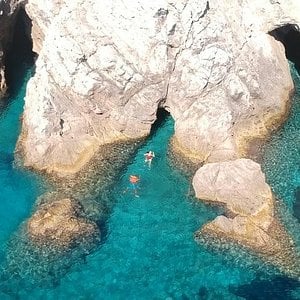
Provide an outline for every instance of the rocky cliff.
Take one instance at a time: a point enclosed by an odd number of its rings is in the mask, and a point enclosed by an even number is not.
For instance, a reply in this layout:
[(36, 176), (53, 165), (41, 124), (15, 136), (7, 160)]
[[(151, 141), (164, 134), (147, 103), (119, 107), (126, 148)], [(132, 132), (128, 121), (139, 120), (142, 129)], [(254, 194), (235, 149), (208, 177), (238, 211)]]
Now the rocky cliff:
[[(213, 3), (206, 1), (157, 1), (151, 2), (95, 1), (43, 1), (29, 0), (26, 9), (33, 22), (32, 36), (35, 50), (39, 52), (36, 73), (28, 85), (24, 117), (22, 145), (25, 153), (25, 163), (40, 169), (75, 172), (90, 159), (99, 145), (124, 139), (137, 138), (147, 135), (155, 119), (158, 106), (162, 106), (170, 111), (175, 120), (177, 146), (187, 155), (205, 161), (220, 161), (243, 156), (251, 138), (264, 136), (273, 125), (279, 122), (286, 115), (288, 101), (293, 85), (282, 45), (266, 33), (282, 24), (298, 22), (288, 4), (278, 4), (242, 1), (240, 5), (232, 5), (220, 0)], [(295, 1), (290, 1), (290, 5), (297, 5)]]

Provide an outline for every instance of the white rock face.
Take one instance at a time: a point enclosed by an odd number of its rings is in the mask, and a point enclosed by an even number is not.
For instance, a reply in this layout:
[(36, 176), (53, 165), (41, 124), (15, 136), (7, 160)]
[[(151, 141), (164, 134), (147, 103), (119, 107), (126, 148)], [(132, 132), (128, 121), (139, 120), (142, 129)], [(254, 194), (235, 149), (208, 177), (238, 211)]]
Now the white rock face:
[(269, 30), (290, 22), (300, 24), (298, 15), (289, 8), (300, 6), (294, 1), (288, 1), (284, 4), (241, 1), (239, 5), (220, 0), (214, 2), (181, 0), (175, 2), (159, 0), (151, 1), (118, 1), (66, 0), (46, 1), (29, 0), (25, 10), (33, 21), (32, 33), (35, 51), (39, 52), (36, 74), (28, 84), (24, 117), (22, 141), (26, 164), (40, 169), (75, 172), (90, 159), (99, 145), (117, 140), (142, 137), (148, 134), (153, 122), (159, 105), (169, 110), (175, 120), (175, 135), (178, 146), (186, 155), (210, 162), (237, 158), (244, 154), (249, 138), (265, 135), (273, 124), (280, 121), (286, 113), (288, 99), (293, 86), (282, 45), (267, 34)]
[(42, 46), (45, 36), (45, 34), (53, 19), (58, 15), (61, 8), (65, 2), (64, 0), (34, 0), (30, 1), (27, 1), (26, 8), (29, 18), (33, 19), (31, 31), (33, 43), (33, 51), (39, 53), (41, 50)]
[(231, 211), (242, 216), (256, 215), (264, 209), (268, 208), (271, 217), (273, 216), (272, 197), (271, 189), (265, 181), (265, 177), (261, 170), (260, 165), (249, 159), (238, 159), (238, 160), (216, 163), (209, 163), (200, 168), (196, 173), (193, 179), (193, 185), (196, 193), (196, 197), (205, 200), (213, 201), (217, 203), (224, 204)]
[[(126, 8), (123, 2), (97, 2), (87, 1), (85, 5), (80, 1), (68, 1), (61, 9), (48, 28), (41, 52), (37, 62), (36, 75), (28, 84), (24, 117), (24, 128), (26, 135), (24, 143), (26, 163), (42, 169), (58, 170), (77, 169), (90, 158), (98, 145), (122, 139), (142, 137), (149, 133), (151, 126), (155, 119), (158, 104), (166, 94), (167, 63), (166, 54), (167, 35), (164, 30), (164, 15), (155, 17), (162, 4), (158, 1), (147, 4), (130, 2)], [(26, 9), (31, 8), (30, 1)]]
[(241, 6), (237, 5), (233, 6), (222, 1), (210, 3), (210, 8), (202, 18), (196, 15), (197, 11), (190, 8), (190, 16), (194, 15), (194, 21), (184, 39), (185, 43), (179, 47), (175, 68), (171, 76), (168, 95), (166, 103), (175, 119), (176, 123), (176, 137), (183, 152), (190, 156), (194, 156), (203, 161), (211, 162), (237, 158), (244, 154), (248, 139), (266, 134), (273, 123), (279, 120), (285, 115), (287, 101), (293, 86), (282, 45), (267, 34), (256, 22), (268, 22), (272, 15), (258, 14), (251, 13), (250, 5), (244, 0)]

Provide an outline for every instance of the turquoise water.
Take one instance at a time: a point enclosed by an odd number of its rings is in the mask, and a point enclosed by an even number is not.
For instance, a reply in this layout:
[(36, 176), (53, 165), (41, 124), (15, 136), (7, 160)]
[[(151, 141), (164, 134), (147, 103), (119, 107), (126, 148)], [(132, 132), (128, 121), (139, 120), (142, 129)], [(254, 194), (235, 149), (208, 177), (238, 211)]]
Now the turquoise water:
[(289, 117), (282, 128), (277, 133), (273, 135), (271, 140), (265, 145), (263, 151), (264, 150), (262, 167), (266, 175), (268, 181), (272, 189), (279, 200), (279, 214), (283, 222), (288, 229), (296, 244), (299, 253), (300, 251), (300, 165), (300, 74), (292, 63), (290, 65), (295, 84), (295, 94)]
[(10, 236), (17, 228), (22, 220), (30, 214), (31, 207), (41, 190), (41, 186), (36, 177), (30, 172), (18, 169), (14, 167), (14, 151), (20, 128), (20, 116), (23, 110), (23, 100), (26, 84), (31, 75), (31, 69), (25, 64), (19, 68), (18, 73), (21, 79), (15, 83), (15, 89), (10, 98), (1, 100), (0, 113), (0, 184), (1, 188), (0, 199), (0, 261), (2, 261), (6, 250), (6, 244)]
[(264, 160), (262, 166), (271, 185), (276, 195), (285, 202), (288, 210), (293, 214), (293, 207), (296, 201), (296, 192), (300, 185), (300, 75), (291, 63), (291, 68), (294, 80), (296, 84), (295, 88), (296, 88), (294, 100), (289, 118), (284, 125), (272, 138), (264, 148)]
[[(29, 172), (19, 170), (13, 167), (13, 153), (20, 126), (19, 117), (22, 111), (25, 84), (31, 74), (28, 70), (23, 78), (22, 84), (18, 84), (9, 100), (8, 105), (2, 108), (0, 122), (0, 142), (1, 148), (0, 167), (1, 174), (0, 179), (2, 188), (0, 206), (0, 247), (1, 251), (0, 298), (5, 299), (299, 299), (300, 291), (299, 282), (284, 277), (275, 272), (264, 272), (264, 265), (257, 266), (250, 258), (242, 253), (222, 251), (217, 252), (196, 243), (193, 238), (194, 232), (220, 212), (215, 208), (205, 205), (190, 195), (190, 181), (172, 166), (168, 156), (168, 143), (173, 131), (173, 120), (169, 117), (150, 137), (144, 145), (140, 147), (131, 161), (116, 181), (111, 195), (114, 200), (114, 207), (106, 223), (107, 231), (101, 245), (90, 254), (80, 259), (72, 254), (76, 249), (64, 256), (68, 263), (49, 259), (48, 264), (54, 264), (52, 269), (46, 267), (40, 278), (34, 275), (34, 269), (38, 269), (42, 263), (30, 252), (18, 254), (16, 243), (8, 241), (19, 231), (18, 226), (30, 215), (32, 206), (36, 198), (42, 191), (39, 179)], [(287, 203), (291, 213), (295, 199), (294, 192), (299, 183), (299, 159), (293, 160), (295, 153), (292, 149), (284, 160), (295, 165), (285, 172), (276, 171), (281, 162), (278, 157), (274, 171), (265, 164), (269, 181), (273, 184), (276, 191)], [(137, 174), (141, 178), (137, 198), (129, 191), (124, 193), (129, 185), (128, 178), (129, 174)], [(149, 150), (155, 151), (156, 156), (150, 169), (144, 162), (144, 153)], [(17, 261), (16, 265), (22, 266), (22, 273), (16, 269), (9, 269), (5, 260), (8, 259)], [(273, 158), (276, 147), (271, 142), (268, 146), (271, 152), (266, 154)], [(300, 111), (294, 108), (296, 120), (300, 115)], [(286, 131), (279, 136), (289, 136), (290, 130)], [(288, 137), (286, 145), (290, 139), (295, 140), (296, 132), (293, 138)], [(292, 128), (299, 131), (297, 124)], [(34, 268), (28, 261), (34, 261)], [(10, 254), (15, 253), (16, 258)]]

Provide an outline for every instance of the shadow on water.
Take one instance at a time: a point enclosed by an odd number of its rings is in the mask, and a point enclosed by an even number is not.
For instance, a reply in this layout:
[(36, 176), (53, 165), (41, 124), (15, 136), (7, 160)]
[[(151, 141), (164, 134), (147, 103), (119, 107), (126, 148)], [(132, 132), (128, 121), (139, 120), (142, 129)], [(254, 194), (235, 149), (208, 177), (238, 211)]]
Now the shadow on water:
[(296, 65), (295, 64), (295, 68), (298, 74), (299, 76), (300, 74), (300, 66)]
[(298, 221), (299, 223), (300, 221), (300, 188), (298, 188), (296, 192), (295, 199), (295, 201), (293, 205), (293, 214), (296, 218)]
[(1, 170), (1, 165), (3, 165), (5, 167), (10, 166), (12, 167), (14, 159), (14, 155), (12, 153), (8, 153), (4, 151), (1, 151), (0, 149), (0, 158), (1, 156), (0, 164), (0, 168)]
[(247, 300), (271, 300), (269, 299), (276, 300), (296, 300), (296, 298), (292, 296), (292, 291), (300, 288), (300, 282), (296, 280), (278, 276), (270, 280), (257, 279), (253, 280), (250, 284), (241, 285), (236, 288), (231, 287), (230, 290), (231, 293), (237, 296), (242, 297)]

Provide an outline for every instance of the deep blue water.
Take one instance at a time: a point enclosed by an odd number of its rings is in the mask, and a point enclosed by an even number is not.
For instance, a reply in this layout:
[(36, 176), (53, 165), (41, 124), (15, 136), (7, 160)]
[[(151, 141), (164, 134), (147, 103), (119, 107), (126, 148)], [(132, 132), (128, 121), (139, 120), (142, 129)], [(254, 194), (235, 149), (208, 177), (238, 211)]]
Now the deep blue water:
[[(51, 272), (44, 274), (48, 279), (47, 284), (32, 275), (32, 265), (27, 264), (32, 253), (16, 253), (16, 259), (22, 267), (22, 273), (18, 273), (13, 280), (6, 275), (15, 270), (7, 270), (6, 258), (15, 259), (7, 253), (14, 253), (11, 248), (18, 247), (13, 243), (8, 243), (22, 222), (30, 215), (32, 206), (37, 196), (42, 193), (43, 188), (38, 178), (31, 173), (14, 168), (13, 161), (13, 153), (20, 127), (19, 117), (22, 112), (25, 85), (30, 75), (29, 69), (22, 78), (22, 84), (17, 85), (6, 106), (2, 108), (0, 119), (0, 183), (1, 189), (0, 200), (0, 265), (0, 299), (300, 299), (300, 283), (280, 275), (274, 271), (265, 272), (263, 263), (259, 267), (251, 258), (233, 249), (229, 255), (227, 251), (212, 251), (196, 243), (193, 238), (194, 232), (206, 222), (216, 216), (218, 212), (215, 208), (205, 205), (190, 195), (190, 181), (172, 166), (168, 156), (168, 142), (173, 132), (173, 120), (169, 117), (138, 151), (130, 163), (117, 180), (111, 193), (115, 203), (113, 210), (107, 222), (108, 233), (102, 244), (84, 259), (74, 259), (70, 264), (48, 261), (65, 269), (58, 278)], [(268, 180), (288, 207), (282, 214), (288, 224), (296, 225), (297, 219), (292, 216), (295, 199), (295, 192), (300, 184), (299, 173), (299, 135), (300, 127), (299, 90), (298, 92), (290, 119), (279, 133), (275, 135), (266, 148), (264, 167), (267, 173)], [(128, 185), (129, 174), (138, 174), (141, 178), (138, 198), (129, 192), (124, 193)], [(143, 154), (148, 150), (154, 150), (156, 155), (151, 168), (144, 164)], [(295, 80), (300, 83), (299, 77), (294, 74)], [(35, 260), (37, 269), (39, 260)], [(294, 229), (293, 235), (298, 236)]]

